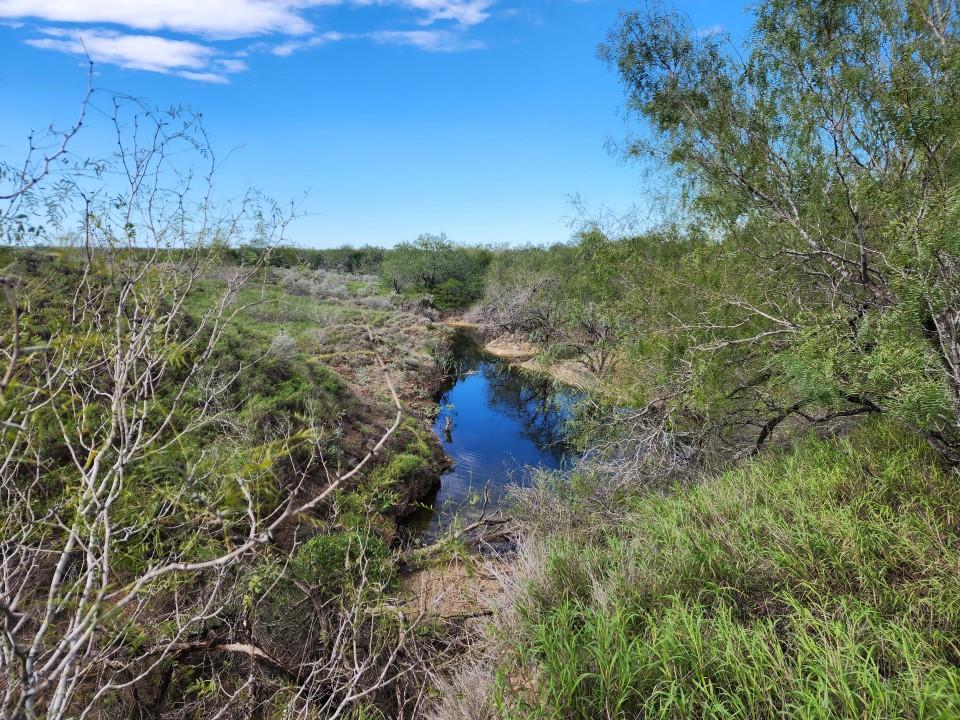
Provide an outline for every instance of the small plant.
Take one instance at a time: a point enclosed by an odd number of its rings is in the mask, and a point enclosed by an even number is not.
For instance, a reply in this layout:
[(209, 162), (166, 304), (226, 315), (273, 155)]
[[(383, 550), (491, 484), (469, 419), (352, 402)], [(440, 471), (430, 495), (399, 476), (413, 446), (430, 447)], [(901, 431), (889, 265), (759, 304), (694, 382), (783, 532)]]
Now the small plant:
[(379, 537), (359, 529), (353, 529), (318, 535), (304, 543), (296, 552), (290, 563), (290, 571), (293, 577), (327, 596), (333, 597), (362, 584), (368, 584), (378, 588), (386, 585), (392, 580), (394, 571), (392, 566), (390, 550)]

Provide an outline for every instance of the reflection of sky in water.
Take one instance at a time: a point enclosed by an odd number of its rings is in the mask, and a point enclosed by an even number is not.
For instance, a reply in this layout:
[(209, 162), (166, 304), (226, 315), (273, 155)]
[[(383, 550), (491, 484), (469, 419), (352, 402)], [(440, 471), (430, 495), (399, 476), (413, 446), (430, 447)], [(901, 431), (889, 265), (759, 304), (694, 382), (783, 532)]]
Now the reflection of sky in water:
[[(463, 504), (473, 496), (481, 496), (485, 485), (489, 488), (490, 499), (488, 509), (494, 508), (502, 499), (507, 485), (526, 482), (529, 466), (558, 469), (566, 458), (566, 449), (561, 441), (563, 425), (576, 398), (572, 392), (556, 391), (550, 381), (514, 370), (505, 363), (477, 353), (475, 348), (463, 343), (460, 354), (463, 372), (451, 388), (439, 398), (440, 410), (434, 424), (434, 430), (447, 454), (453, 458), (455, 466), (442, 477), (440, 490), (432, 504), (436, 511), (424, 511), (411, 518), (408, 526), (415, 533), (424, 533), (429, 537), (444, 527), (456, 512), (468, 517), (471, 509)], [(448, 418), (453, 422), (448, 436), (445, 431)]]

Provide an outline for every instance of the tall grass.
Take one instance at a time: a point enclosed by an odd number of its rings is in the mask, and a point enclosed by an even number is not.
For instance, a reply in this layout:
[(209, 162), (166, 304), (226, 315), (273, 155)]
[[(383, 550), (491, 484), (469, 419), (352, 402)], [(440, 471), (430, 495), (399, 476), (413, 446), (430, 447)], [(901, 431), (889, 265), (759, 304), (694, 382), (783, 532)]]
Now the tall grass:
[(520, 718), (951, 718), (960, 716), (960, 487), (957, 475), (941, 468), (921, 440), (884, 424), (869, 423), (845, 439), (809, 439), (789, 454), (720, 475), (696, 487), (633, 500), (625, 522), (589, 539), (575, 532), (541, 539), (542, 568), (521, 587), (495, 700), (498, 716)]

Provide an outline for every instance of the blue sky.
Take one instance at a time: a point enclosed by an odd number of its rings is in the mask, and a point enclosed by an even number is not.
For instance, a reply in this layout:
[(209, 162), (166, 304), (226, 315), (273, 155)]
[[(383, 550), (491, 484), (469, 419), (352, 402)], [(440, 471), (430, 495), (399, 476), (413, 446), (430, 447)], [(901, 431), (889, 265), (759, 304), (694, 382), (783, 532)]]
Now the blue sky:
[[(592, 211), (644, 209), (646, 189), (639, 172), (605, 149), (627, 133), (617, 79), (594, 55), (621, 9), (632, 7), (626, 0), (540, 0), (520, 3), (507, 0), (0, 0), (0, 158), (16, 160), (28, 130), (71, 121), (86, 87), (83, 48), (95, 59), (98, 87), (138, 96), (160, 107), (181, 103), (201, 112), (219, 155), (229, 155), (218, 177), (218, 191), (232, 195), (251, 185), (280, 200), (306, 196), (290, 236), (299, 244), (324, 247), (346, 243), (391, 245), (426, 232), (446, 232), (454, 241), (490, 243), (549, 243), (569, 239), (570, 196), (579, 195)], [(739, 36), (747, 22), (742, 3), (682, 0), (677, 5), (704, 32), (720, 28)], [(83, 142), (93, 145), (102, 138), (95, 122)]]

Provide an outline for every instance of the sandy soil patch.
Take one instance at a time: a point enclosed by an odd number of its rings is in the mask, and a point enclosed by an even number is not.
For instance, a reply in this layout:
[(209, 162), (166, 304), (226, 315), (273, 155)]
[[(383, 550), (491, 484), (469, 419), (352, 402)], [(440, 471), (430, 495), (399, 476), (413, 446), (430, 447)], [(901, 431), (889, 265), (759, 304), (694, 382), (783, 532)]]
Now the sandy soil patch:
[(457, 318), (452, 318), (441, 321), (446, 326), (452, 328), (472, 329), (477, 330), (482, 327), (477, 323)]
[(506, 561), (468, 558), (416, 571), (404, 578), (404, 585), (410, 596), (403, 608), (406, 614), (415, 615), (421, 612), (442, 619), (470, 618), (491, 614), (504, 592), (497, 574), (506, 570)]
[(485, 347), (485, 351), (498, 357), (508, 360), (515, 361), (532, 358), (540, 352), (540, 347), (532, 343), (519, 340), (507, 336), (503, 336), (488, 343)]

